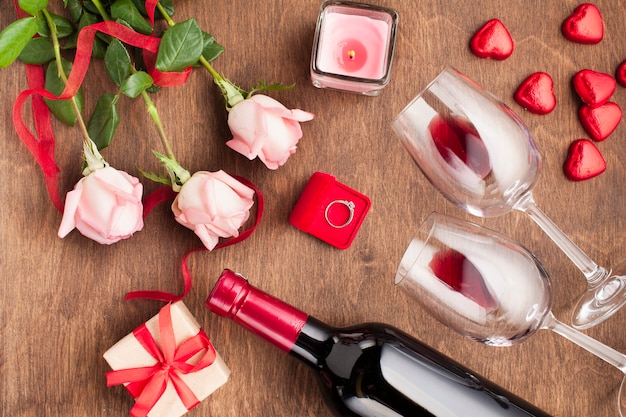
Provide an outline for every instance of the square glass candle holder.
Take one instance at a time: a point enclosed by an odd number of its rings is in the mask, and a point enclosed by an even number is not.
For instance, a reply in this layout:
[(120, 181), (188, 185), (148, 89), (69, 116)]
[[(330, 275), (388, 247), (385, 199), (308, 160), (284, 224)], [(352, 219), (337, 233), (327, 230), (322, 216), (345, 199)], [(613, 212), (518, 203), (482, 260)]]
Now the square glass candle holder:
[(311, 61), (311, 79), (314, 86), (320, 88), (329, 88), (372, 96), (376, 96), (389, 82), (397, 32), (398, 14), (394, 9), (347, 1), (327, 0), (321, 6), (316, 26)]

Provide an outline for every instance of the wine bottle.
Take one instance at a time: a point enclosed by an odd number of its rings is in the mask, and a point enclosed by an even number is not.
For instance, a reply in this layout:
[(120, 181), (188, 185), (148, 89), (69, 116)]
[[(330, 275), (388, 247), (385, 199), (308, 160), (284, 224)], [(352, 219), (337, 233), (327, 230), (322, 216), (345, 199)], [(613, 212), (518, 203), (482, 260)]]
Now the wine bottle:
[(227, 317), (318, 371), (320, 386), (326, 401), (338, 416), (387, 417), (405, 416), (410, 417), (430, 416), (461, 417), (544, 416), (548, 414), (440, 353), (426, 346), (400, 330), (384, 324), (370, 323), (341, 329), (332, 327), (250, 285), (246, 279), (230, 270), (224, 270), (206, 302), (207, 309), (221, 316)]

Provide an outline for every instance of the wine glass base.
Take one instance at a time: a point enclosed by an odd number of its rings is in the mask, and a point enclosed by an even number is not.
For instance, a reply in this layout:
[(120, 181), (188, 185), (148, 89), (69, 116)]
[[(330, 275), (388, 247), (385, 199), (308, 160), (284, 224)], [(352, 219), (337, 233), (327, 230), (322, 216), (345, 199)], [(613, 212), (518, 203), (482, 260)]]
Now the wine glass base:
[(588, 289), (579, 299), (572, 315), (572, 326), (577, 329), (586, 329), (596, 325), (607, 319), (623, 306), (626, 302), (626, 276), (622, 275), (612, 275), (603, 283), (597, 287)]
[(625, 376), (621, 383), (619, 392), (618, 397), (618, 408), (620, 417), (626, 417), (626, 376)]

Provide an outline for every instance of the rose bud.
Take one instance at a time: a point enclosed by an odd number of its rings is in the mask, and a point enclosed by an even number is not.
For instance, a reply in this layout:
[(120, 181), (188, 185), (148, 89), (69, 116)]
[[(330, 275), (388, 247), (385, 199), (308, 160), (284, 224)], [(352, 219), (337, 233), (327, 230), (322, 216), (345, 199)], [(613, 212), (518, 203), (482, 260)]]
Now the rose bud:
[(302, 135), (300, 123), (314, 119), (314, 114), (297, 109), (290, 110), (279, 102), (265, 95), (257, 94), (236, 104), (229, 112), (228, 122), (233, 138), (225, 144), (251, 160), (257, 157), (270, 169), (276, 169), (284, 164), (287, 160), (296, 150), (296, 146)]
[(172, 210), (177, 221), (184, 226), (194, 231), (207, 249), (212, 250), (218, 242), (219, 238), (237, 237), (239, 234), (238, 230), (246, 221), (249, 217), (251, 208), (253, 204), (254, 191), (226, 173), (222, 170), (215, 172), (199, 171), (194, 173), (182, 186), (172, 205)]
[(111, 244), (131, 236), (135, 232), (143, 229), (143, 206), (141, 202), (143, 187), (138, 179), (107, 165), (102, 168), (94, 170), (77, 182), (73, 190), (67, 193), (63, 215), (58, 234), (61, 239), (75, 228), (83, 235), (102, 244)]

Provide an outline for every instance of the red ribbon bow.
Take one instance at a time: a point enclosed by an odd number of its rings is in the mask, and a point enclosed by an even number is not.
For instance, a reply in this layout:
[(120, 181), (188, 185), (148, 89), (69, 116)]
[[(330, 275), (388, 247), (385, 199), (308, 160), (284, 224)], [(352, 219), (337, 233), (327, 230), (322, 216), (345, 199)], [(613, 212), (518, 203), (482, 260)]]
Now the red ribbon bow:
[[(129, 413), (134, 417), (142, 417), (147, 415), (161, 397), (170, 381), (184, 406), (189, 410), (200, 403), (193, 392), (180, 376), (199, 371), (211, 365), (216, 357), (215, 349), (202, 329), (194, 336), (186, 340), (177, 348), (171, 316), (171, 304), (167, 304), (158, 314), (159, 331), (162, 348), (157, 345), (152, 335), (144, 324), (133, 331), (133, 335), (146, 351), (158, 362), (154, 365), (143, 367), (123, 369), (107, 372), (107, 387), (122, 384), (129, 384), (125, 387), (135, 396), (136, 403)], [(205, 350), (195, 366), (186, 361)]]

